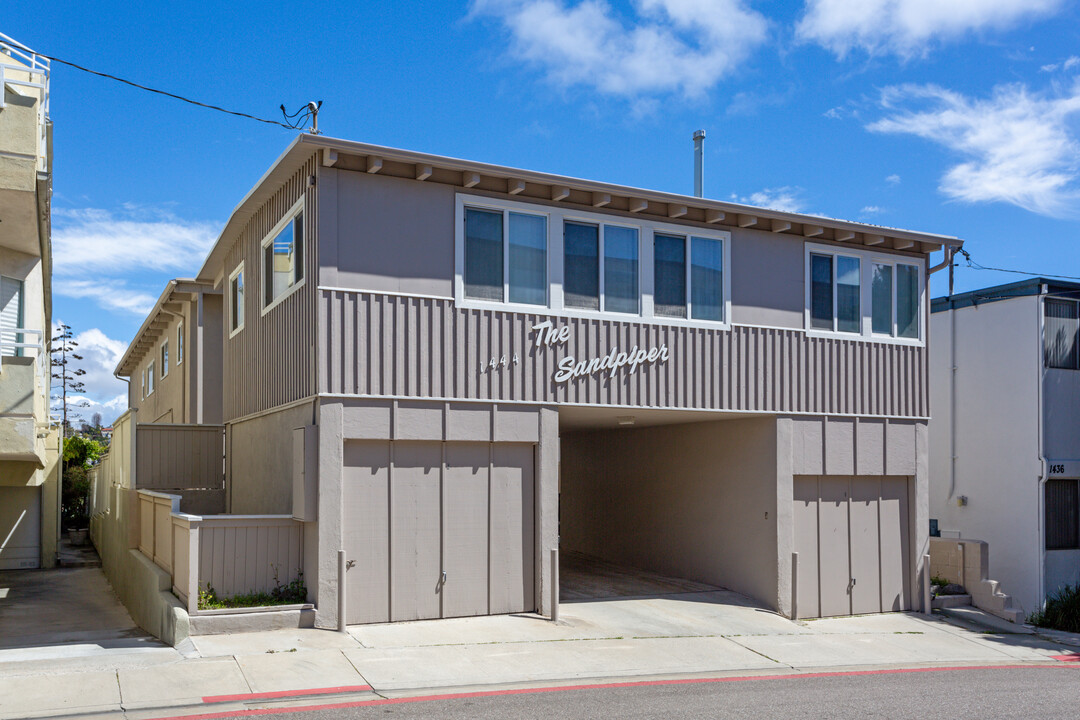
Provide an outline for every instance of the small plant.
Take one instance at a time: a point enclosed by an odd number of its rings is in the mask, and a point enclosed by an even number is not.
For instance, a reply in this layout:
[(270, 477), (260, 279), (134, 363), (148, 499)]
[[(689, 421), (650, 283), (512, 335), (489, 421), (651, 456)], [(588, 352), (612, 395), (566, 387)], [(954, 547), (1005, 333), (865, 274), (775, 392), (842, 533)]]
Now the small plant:
[(943, 587), (949, 584), (949, 580), (938, 576), (932, 576), (931, 579), (931, 586), (935, 585), (939, 587)]
[(1075, 633), (1080, 632), (1080, 584), (1066, 585), (1049, 597), (1043, 610), (1034, 612), (1028, 617), (1028, 622), (1035, 626)]
[(280, 584), (276, 567), (274, 571), (275, 587), (268, 592), (264, 591), (255, 591), (226, 598), (220, 596), (208, 581), (205, 589), (199, 588), (198, 606), (200, 610), (299, 604), (307, 602), (307, 590), (303, 578), (303, 571), (299, 569), (297, 578), (284, 585)]

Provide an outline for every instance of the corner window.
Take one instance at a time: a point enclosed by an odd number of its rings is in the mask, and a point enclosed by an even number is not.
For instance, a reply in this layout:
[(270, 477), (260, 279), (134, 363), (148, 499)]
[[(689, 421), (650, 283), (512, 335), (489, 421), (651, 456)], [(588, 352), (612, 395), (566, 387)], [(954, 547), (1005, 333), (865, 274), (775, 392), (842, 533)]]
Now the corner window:
[(835, 247), (807, 245), (806, 326), (809, 330), (865, 336), (879, 336), (916, 340), (921, 338), (922, 271), (919, 265), (901, 262), (898, 258), (855, 251), (838, 251)]
[(302, 207), (303, 199), (301, 199), (288, 219), (279, 224), (262, 242), (263, 262), (263, 307), (268, 308), (276, 301), (298, 285), (304, 279), (304, 238), (303, 211), (296, 209)]
[(146, 395), (149, 396), (153, 394), (155, 386), (155, 374), (154, 363), (153, 361), (148, 365), (147, 372)]
[(167, 339), (160, 345), (160, 356), (161, 378), (165, 378), (169, 372), (169, 344)]
[(474, 299), (500, 301), (532, 305), (547, 305), (547, 217), (505, 210), (492, 210), (468, 207), (465, 211), (465, 262), (464, 273), (465, 297)]
[(245, 304), (244, 266), (242, 262), (229, 276), (229, 317), (230, 337), (243, 329)]
[(1048, 479), (1045, 484), (1045, 536), (1046, 550), (1080, 549), (1080, 488), (1076, 479)]
[(1044, 347), (1045, 367), (1050, 368), (1080, 370), (1080, 302), (1068, 299), (1044, 298)]
[(183, 362), (184, 350), (184, 325), (182, 321), (178, 323), (177, 332), (176, 361), (177, 366)]

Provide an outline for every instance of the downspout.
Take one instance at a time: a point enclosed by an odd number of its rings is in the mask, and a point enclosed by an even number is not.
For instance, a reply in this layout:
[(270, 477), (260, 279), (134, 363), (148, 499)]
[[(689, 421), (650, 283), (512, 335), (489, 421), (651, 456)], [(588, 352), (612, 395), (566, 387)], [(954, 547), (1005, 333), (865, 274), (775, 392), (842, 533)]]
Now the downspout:
[(1043, 310), (1044, 296), (1049, 291), (1046, 285), (1042, 283), (1036, 306), (1038, 335), (1037, 352), (1039, 352), (1036, 395), (1037, 401), (1037, 432), (1038, 456), (1040, 467), (1040, 476), (1037, 483), (1038, 492), (1037, 503), (1038, 512), (1037, 535), (1036, 541), (1038, 550), (1037, 554), (1039, 558), (1037, 577), (1038, 586), (1037, 590), (1038, 608), (1042, 609), (1045, 604), (1045, 560), (1046, 554), (1045, 531), (1045, 484), (1047, 477), (1047, 460), (1045, 456), (1043, 409), (1043, 390), (1045, 386), (1044, 378), (1046, 373), (1044, 353), (1045, 343), (1045, 316)]
[(956, 492), (957, 466), (956, 438), (957, 432), (957, 379), (958, 367), (956, 362), (957, 342), (956, 328), (957, 316), (957, 309), (952, 306), (953, 286), (953, 261), (957, 251), (956, 247), (949, 247), (945, 253), (945, 259), (940, 263), (929, 270), (930, 275), (944, 268), (949, 266), (949, 304), (950, 350), (949, 358), (950, 366), (949, 386), (950, 402), (950, 421), (949, 440), (950, 462), (950, 485), (948, 499), (953, 498)]

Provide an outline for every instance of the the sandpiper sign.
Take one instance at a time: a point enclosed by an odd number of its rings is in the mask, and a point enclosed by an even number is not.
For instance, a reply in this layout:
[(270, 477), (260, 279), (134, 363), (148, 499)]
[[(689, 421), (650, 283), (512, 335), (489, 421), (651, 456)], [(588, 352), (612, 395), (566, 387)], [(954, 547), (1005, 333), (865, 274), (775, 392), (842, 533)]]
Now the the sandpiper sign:
[[(609, 378), (614, 378), (619, 369), (625, 367), (629, 367), (629, 374), (634, 374), (640, 365), (666, 362), (670, 355), (666, 344), (662, 344), (658, 347), (646, 348), (635, 346), (627, 351), (621, 351), (615, 345), (606, 356), (579, 360), (570, 354), (558, 362), (557, 369), (551, 378), (557, 383), (564, 383), (570, 380), (600, 372), (609, 372)], [(562, 345), (568, 342), (571, 335), (570, 328), (566, 326), (556, 329), (550, 319), (531, 327), (535, 333), (534, 347), (538, 349)]]

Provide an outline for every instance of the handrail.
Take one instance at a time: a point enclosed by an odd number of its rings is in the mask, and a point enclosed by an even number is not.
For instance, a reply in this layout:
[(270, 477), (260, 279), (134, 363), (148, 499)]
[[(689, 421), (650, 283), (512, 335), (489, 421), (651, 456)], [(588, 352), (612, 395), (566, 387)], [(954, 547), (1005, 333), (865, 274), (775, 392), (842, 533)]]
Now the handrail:
[[(40, 89), (41, 93), (41, 101), (38, 105), (39, 143), (36, 154), (40, 172), (52, 172), (49, 166), (48, 129), (50, 114), (50, 91), (51, 59), (39, 54), (5, 34), (0, 33), (0, 54), (26, 62), (30, 67), (23, 67), (6, 63), (0, 63), (0, 108), (4, 107), (4, 93), (6, 85), (16, 85)], [(14, 72), (26, 73), (30, 81), (18, 80), (5, 76), (8, 69)], [(41, 75), (41, 83), (34, 82), (34, 75)]]

